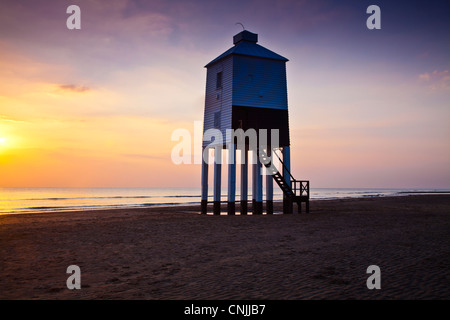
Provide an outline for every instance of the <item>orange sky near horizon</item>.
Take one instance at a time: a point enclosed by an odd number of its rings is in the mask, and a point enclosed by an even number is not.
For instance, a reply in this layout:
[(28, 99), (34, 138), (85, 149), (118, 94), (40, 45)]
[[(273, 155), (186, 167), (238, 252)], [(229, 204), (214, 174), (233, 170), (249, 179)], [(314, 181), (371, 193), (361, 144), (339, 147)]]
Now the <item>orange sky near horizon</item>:
[[(204, 65), (232, 46), (232, 36), (240, 31), (233, 23), (243, 20), (249, 30), (259, 34), (260, 44), (288, 58), (287, 64), (292, 166), (293, 175), (299, 179), (309, 179), (314, 187), (450, 188), (450, 109), (450, 79), (447, 43), (442, 44), (440, 35), (426, 30), (422, 33), (402, 33), (386, 18), (381, 32), (374, 34), (365, 29), (365, 13), (361, 12), (363, 27), (357, 32), (359, 12), (344, 4), (338, 8), (325, 1), (298, 3), (287, 1), (275, 9), (265, 0), (256, 14), (248, 1), (242, 1), (242, 12), (237, 13), (237, 6), (230, 4), (216, 21), (212, 18), (200, 19), (217, 10), (216, 1), (206, 8), (198, 1), (170, 2), (118, 0), (106, 6), (87, 1), (78, 1), (82, 11), (82, 30), (70, 31), (65, 27), (67, 1), (38, 6), (30, 1), (28, 6), (8, 0), (0, 4), (0, 180), (1, 187), (200, 187), (200, 164), (172, 164), (171, 151), (177, 143), (170, 140), (173, 130), (184, 128), (193, 133), (193, 122), (203, 120), (206, 71)], [(269, 13), (285, 17), (285, 22), (275, 26), (269, 24), (266, 18)], [(301, 32), (295, 27), (299, 16), (303, 17)], [(335, 20), (341, 16), (348, 20)]]

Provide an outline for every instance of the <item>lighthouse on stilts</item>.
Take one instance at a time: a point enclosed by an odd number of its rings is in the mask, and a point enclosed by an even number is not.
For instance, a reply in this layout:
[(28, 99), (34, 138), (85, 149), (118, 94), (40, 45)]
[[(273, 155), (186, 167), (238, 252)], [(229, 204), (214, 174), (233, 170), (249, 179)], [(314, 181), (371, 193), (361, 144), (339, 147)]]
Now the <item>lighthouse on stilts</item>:
[[(208, 212), (208, 173), (210, 156), (214, 153), (213, 170), (213, 190), (212, 213), (221, 214), (221, 191), (222, 163), (228, 166), (227, 214), (234, 215), (236, 210), (236, 166), (239, 159), (240, 173), (240, 214), (244, 215), (250, 212), (254, 214), (273, 214), (273, 181), (279, 186), (283, 193), (283, 213), (293, 213), (293, 202), (297, 203), (299, 213), (303, 202), (306, 204), (306, 212), (309, 212), (309, 181), (295, 180), (290, 172), (290, 145), (286, 74), (286, 58), (258, 44), (258, 35), (245, 30), (232, 37), (234, 46), (206, 65), (207, 71), (203, 135), (203, 142), (201, 210), (204, 215)], [(248, 200), (249, 166), (251, 166), (252, 202)], [(263, 204), (263, 180), (265, 180), (265, 211)], [(223, 150), (226, 150), (226, 161), (223, 161)], [(239, 151), (240, 157), (236, 156)]]

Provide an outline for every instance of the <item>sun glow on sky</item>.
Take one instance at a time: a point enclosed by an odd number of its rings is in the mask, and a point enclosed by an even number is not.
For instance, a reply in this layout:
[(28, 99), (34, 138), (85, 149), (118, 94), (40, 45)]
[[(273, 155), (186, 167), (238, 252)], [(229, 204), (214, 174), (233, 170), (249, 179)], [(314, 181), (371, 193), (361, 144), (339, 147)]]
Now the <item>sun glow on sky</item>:
[(194, 121), (203, 121), (206, 72), (203, 66), (232, 46), (232, 37), (242, 29), (234, 24), (241, 21), (249, 31), (259, 34), (259, 43), (289, 59), (287, 63), (288, 99), (290, 120), (292, 169), (294, 177), (311, 180), (314, 187), (377, 187), (450, 188), (450, 108), (450, 61), (448, 57), (449, 4), (444, 1), (409, 1), (407, 5), (380, 0), (382, 29), (369, 31), (366, 27), (366, 9), (372, 1), (241, 1), (237, 2), (188, 0), (153, 1), (121, 0), (102, 2), (78, 0), (82, 19), (81, 30), (67, 30), (66, 25), (68, 1), (21, 1), (5, 0), (0, 3), (0, 174), (0, 187), (191, 187), (200, 186), (200, 165), (176, 165), (171, 162), (172, 132), (179, 128), (192, 130)]

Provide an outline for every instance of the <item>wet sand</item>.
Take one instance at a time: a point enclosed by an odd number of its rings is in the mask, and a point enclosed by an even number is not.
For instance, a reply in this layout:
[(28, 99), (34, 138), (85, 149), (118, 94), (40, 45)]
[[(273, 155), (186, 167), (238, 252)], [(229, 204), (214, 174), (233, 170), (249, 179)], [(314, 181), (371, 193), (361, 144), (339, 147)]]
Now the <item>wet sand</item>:
[[(200, 215), (198, 206), (6, 215), (0, 216), (0, 299), (189, 299), (256, 299), (279, 300), (312, 299), (450, 299), (450, 195), (415, 195), (398, 197), (312, 201), (310, 214), (247, 216), (224, 216)], [(66, 286), (68, 265), (78, 265), (81, 270), (81, 290), (69, 290)], [(365, 283), (370, 275), (365, 272), (369, 265), (378, 265), (381, 271), (381, 290), (369, 290)], [(281, 210), (281, 204), (275, 204), (275, 210)]]

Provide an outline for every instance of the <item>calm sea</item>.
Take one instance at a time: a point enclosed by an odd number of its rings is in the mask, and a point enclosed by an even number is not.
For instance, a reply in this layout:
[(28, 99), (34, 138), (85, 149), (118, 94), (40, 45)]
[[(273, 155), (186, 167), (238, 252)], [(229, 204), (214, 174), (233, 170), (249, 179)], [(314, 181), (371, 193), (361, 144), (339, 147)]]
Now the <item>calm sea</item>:
[[(0, 188), (0, 214), (55, 211), (70, 210), (87, 210), (112, 208), (139, 207), (196, 204), (200, 204), (200, 188)], [(344, 188), (312, 188), (311, 193), (311, 200), (364, 197), (379, 197), (395, 195), (405, 195), (413, 193), (448, 192), (448, 190), (432, 189), (421, 190), (405, 189), (370, 189), (360, 188), (356, 189)], [(282, 200), (282, 192), (274, 189), (274, 200)], [(226, 201), (226, 190), (224, 188), (222, 201)], [(237, 201), (239, 198), (239, 190), (237, 190)], [(209, 193), (212, 201), (212, 189)]]

